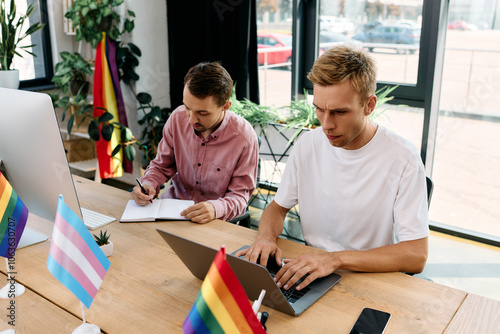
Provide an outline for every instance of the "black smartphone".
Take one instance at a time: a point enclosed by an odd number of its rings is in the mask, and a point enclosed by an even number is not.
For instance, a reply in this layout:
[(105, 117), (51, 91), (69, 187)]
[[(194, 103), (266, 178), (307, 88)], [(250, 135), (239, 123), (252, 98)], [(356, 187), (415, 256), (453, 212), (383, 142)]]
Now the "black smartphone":
[(349, 334), (383, 334), (389, 320), (391, 316), (389, 313), (369, 308), (364, 308), (355, 323)]

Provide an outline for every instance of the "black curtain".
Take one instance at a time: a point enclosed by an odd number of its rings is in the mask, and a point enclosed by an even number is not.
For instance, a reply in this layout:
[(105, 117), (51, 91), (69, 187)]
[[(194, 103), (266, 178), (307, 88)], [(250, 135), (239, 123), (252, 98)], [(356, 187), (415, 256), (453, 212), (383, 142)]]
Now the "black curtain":
[(167, 0), (167, 16), (169, 48), (171, 108), (175, 108), (182, 104), (183, 80), (189, 68), (200, 62), (207, 61), (219, 61), (229, 73), (236, 84), (236, 95), (238, 99), (246, 98), (259, 104), (257, 48), (256, 5), (254, 0)]

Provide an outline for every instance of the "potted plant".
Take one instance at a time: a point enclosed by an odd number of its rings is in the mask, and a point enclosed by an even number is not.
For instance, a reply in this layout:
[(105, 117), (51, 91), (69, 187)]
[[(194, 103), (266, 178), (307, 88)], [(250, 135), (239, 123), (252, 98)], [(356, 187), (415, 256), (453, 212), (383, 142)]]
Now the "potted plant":
[[(100, 1), (78, 0), (74, 0), (72, 5), (65, 14), (65, 17), (71, 20), (76, 33), (76, 41), (86, 40), (95, 49), (102, 38), (102, 32), (105, 32), (111, 39), (116, 40), (125, 32), (132, 32), (135, 23), (127, 18), (124, 23), (123, 31), (119, 31), (119, 26), (120, 16), (113, 10), (124, 2), (124, 0), (104, 0)], [(128, 11), (128, 16), (135, 17), (135, 15), (132, 11)]]
[[(119, 39), (126, 33), (131, 33), (134, 28), (134, 22), (135, 12), (128, 10), (122, 27), (120, 23), (120, 16), (115, 11), (116, 7), (122, 4), (125, 0), (105, 0), (101, 1), (73, 0), (72, 5), (65, 14), (65, 17), (71, 20), (76, 33), (76, 41), (86, 40), (94, 49), (101, 40), (104, 32), (110, 39), (116, 43), (116, 64), (119, 74), (119, 79), (129, 86), (139, 105), (138, 110), (142, 110), (144, 116), (139, 121), (139, 125), (143, 125), (143, 139), (139, 142), (128, 128), (116, 122), (109, 122), (106, 117), (102, 117), (89, 124), (89, 134), (92, 140), (99, 140), (99, 135), (106, 139), (112, 133), (110, 125), (121, 132), (121, 142), (115, 146), (112, 152), (112, 157), (123, 148), (125, 159), (132, 161), (135, 157), (134, 143), (144, 152), (145, 166), (156, 156), (156, 149), (162, 135), (162, 128), (170, 114), (170, 110), (153, 105), (150, 93), (135, 93), (133, 83), (139, 80), (139, 76), (134, 69), (139, 65), (140, 49), (132, 43), (122, 44)], [(100, 134), (98, 127), (101, 122), (107, 122), (110, 126), (102, 127)]]
[(0, 0), (0, 26), (1, 30), (0, 39), (0, 86), (17, 89), (19, 86), (19, 71), (12, 68), (12, 62), (15, 55), (23, 57), (21, 50), (33, 56), (37, 56), (29, 50), (36, 45), (19, 46), (19, 45), (25, 38), (42, 29), (44, 25), (39, 22), (34, 23), (25, 31), (22, 30), (25, 22), (35, 9), (33, 3), (28, 6), (25, 14), (17, 13), (15, 0), (11, 0), (7, 9), (7, 0)]
[(60, 53), (62, 61), (56, 64), (55, 69), (55, 74), (52, 79), (52, 82), (56, 84), (64, 93), (70, 93), (74, 96), (80, 94), (87, 96), (89, 88), (89, 82), (86, 77), (93, 75), (91, 64), (86, 60), (77, 52), (70, 53), (65, 51)]
[(113, 243), (109, 240), (110, 236), (110, 235), (107, 234), (107, 230), (103, 232), (101, 229), (99, 236), (94, 234), (94, 237), (97, 243), (105, 255), (108, 257), (112, 254), (113, 250)]
[(71, 133), (74, 123), (77, 127), (88, 128), (90, 118), (86, 117), (93, 114), (92, 106), (88, 103), (87, 98), (90, 84), (86, 77), (93, 74), (91, 64), (87, 61), (77, 52), (72, 53), (66, 52), (61, 52), (60, 55), (63, 60), (55, 65), (55, 74), (52, 80), (62, 92), (62, 97), (58, 94), (53, 95), (54, 105), (63, 109), (61, 121), (65, 120), (67, 111), (69, 111), (71, 119), (68, 122), (68, 133)]

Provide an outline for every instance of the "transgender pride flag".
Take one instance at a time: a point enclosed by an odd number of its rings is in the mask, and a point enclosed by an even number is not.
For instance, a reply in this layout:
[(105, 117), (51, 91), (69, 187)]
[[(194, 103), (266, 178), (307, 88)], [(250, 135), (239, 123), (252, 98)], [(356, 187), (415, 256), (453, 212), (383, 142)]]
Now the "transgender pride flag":
[(200, 291), (188, 316), (183, 323), (183, 333), (267, 333), (257, 318), (243, 288), (226, 259), (225, 249), (222, 247), (217, 254), (207, 274)]
[(29, 213), (27, 208), (21, 200), (10, 184), (2, 173), (0, 173), (0, 256), (10, 258), (13, 256), (25, 227)]
[(81, 220), (64, 202), (62, 195), (60, 194), (53, 233), (47, 264), (49, 271), (64, 285), (88, 308), (89, 308), (100, 287), (105, 275), (110, 266), (110, 262), (99, 247), (90, 233)]

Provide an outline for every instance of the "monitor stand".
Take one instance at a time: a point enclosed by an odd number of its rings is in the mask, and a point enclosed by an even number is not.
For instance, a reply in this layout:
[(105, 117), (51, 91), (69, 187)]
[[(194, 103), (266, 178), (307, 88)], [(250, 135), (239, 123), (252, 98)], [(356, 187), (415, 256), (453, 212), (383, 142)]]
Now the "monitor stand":
[(48, 239), (44, 234), (35, 231), (27, 227), (24, 230), (20, 240), (18, 244), (17, 249), (19, 249), (25, 247), (42, 242)]
[[(27, 227), (24, 230), (20, 240), (17, 247), (19, 249), (25, 247), (42, 242), (48, 239), (44, 234), (35, 231)], [(5, 166), (4, 165), (2, 159), (0, 159), (0, 172), (1, 172), (6, 176)]]

